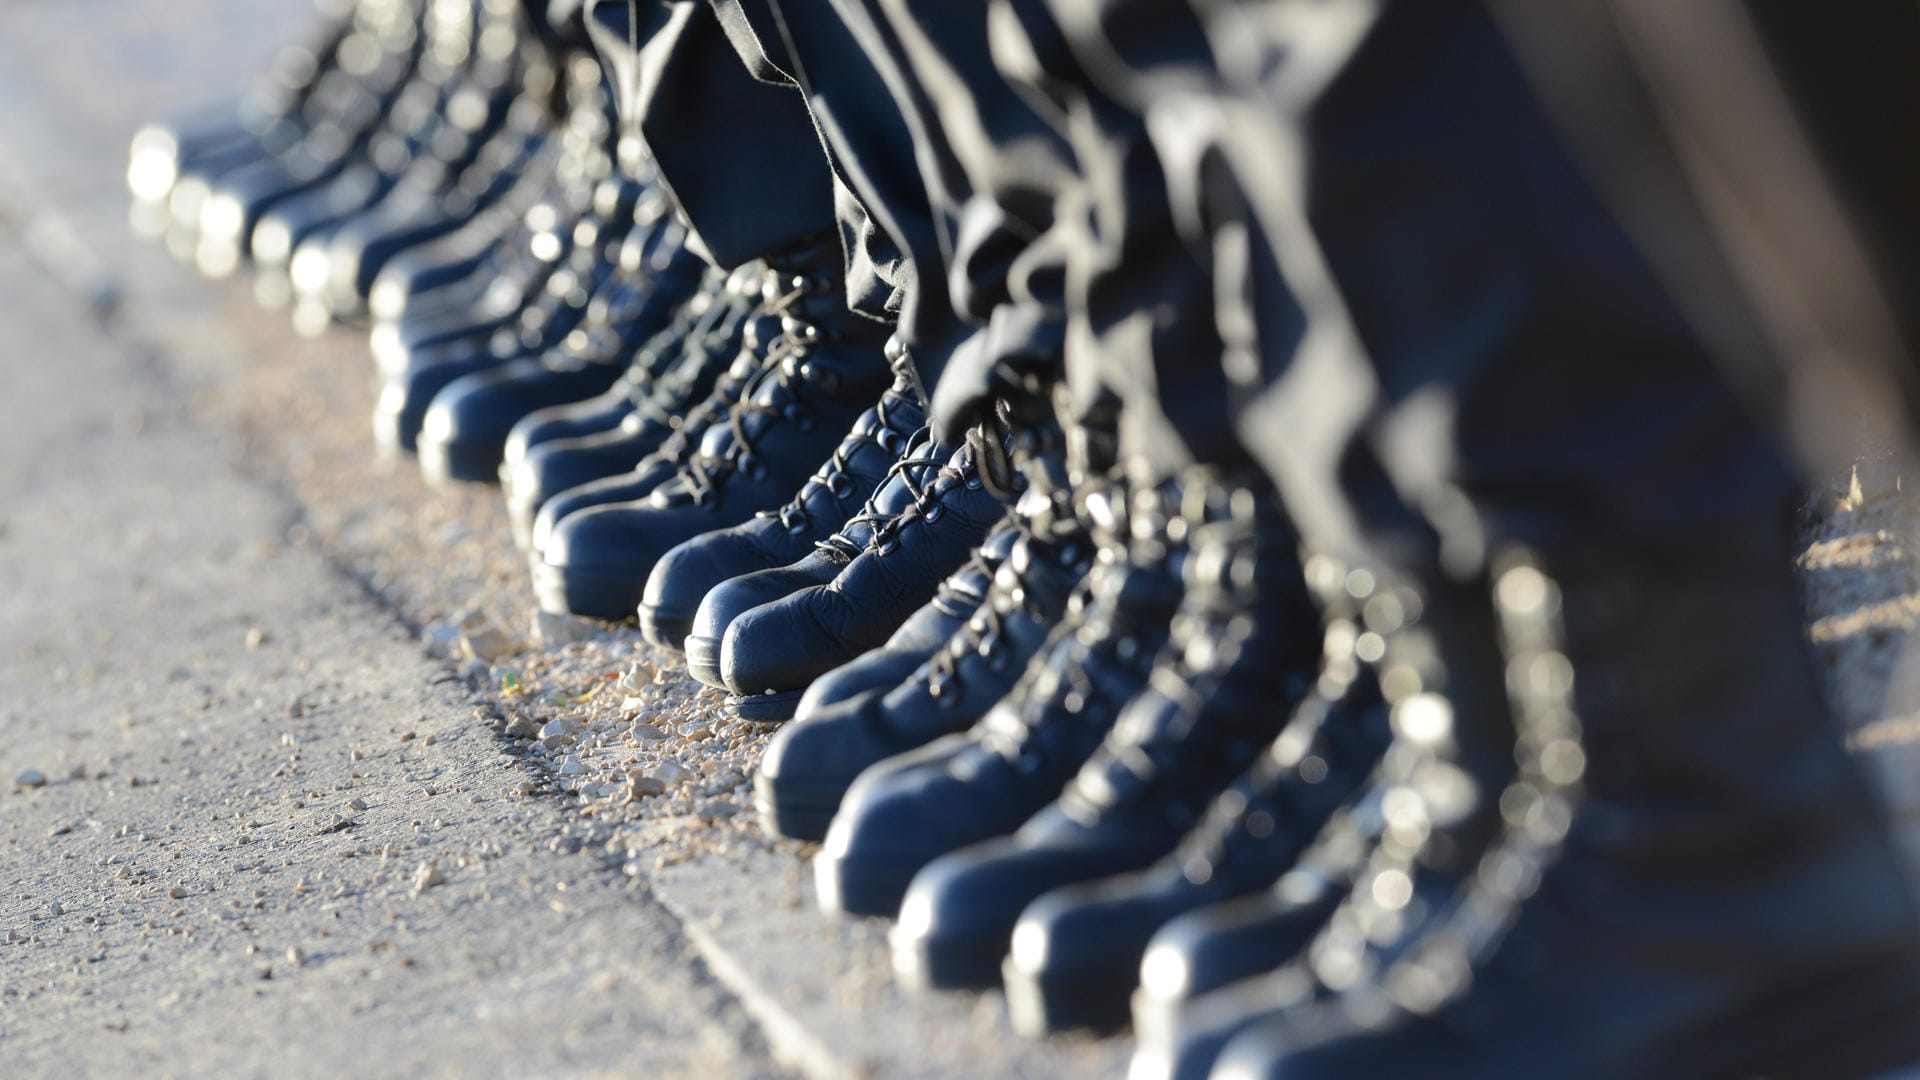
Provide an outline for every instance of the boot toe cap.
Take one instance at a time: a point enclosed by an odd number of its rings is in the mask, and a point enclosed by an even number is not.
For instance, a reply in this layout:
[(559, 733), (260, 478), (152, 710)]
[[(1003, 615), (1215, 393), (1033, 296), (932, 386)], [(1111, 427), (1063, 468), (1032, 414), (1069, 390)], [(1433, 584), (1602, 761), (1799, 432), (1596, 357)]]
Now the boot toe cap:
[(632, 472), (589, 482), (557, 492), (548, 498), (535, 516), (532, 534), (532, 545), (535, 552), (545, 553), (564, 522), (577, 514), (596, 507), (626, 504), (644, 498), (657, 481), (657, 477), (636, 467)]
[(563, 438), (531, 445), (516, 462), (509, 450), (502, 473), (512, 498), (537, 508), (562, 493), (629, 471), (637, 462), (638, 455), (615, 441), (590, 436), (582, 438)]
[(891, 648), (882, 648), (861, 655), (817, 677), (809, 686), (796, 713), (796, 720), (825, 715), (848, 703), (889, 692), (911, 678), (919, 666), (918, 657), (901, 653)]
[(1320, 1004), (1301, 1013), (1269, 1018), (1236, 1035), (1222, 1050), (1210, 1073), (1210, 1080), (1336, 1080), (1343, 1077), (1401, 1075), (1472, 1076), (1478, 1070), (1449, 1068), (1430, 1048), (1414, 1046), (1403, 1032), (1354, 1034), (1334, 1016), (1335, 1006)]
[(1051, 836), (1034, 841), (1022, 833), (984, 842), (933, 861), (915, 879), (893, 941), (897, 969), (904, 974), (919, 974), (934, 985), (975, 985), (999, 981), (1000, 959), (1010, 945), (1016, 925), (1028, 907), (1054, 888), (1123, 871), (1129, 862), (1128, 853), (1089, 838)]
[(770, 742), (760, 764), (760, 773), (777, 783), (809, 788), (837, 787), (844, 791), (863, 773), (880, 762), (913, 748), (887, 737), (880, 694), (869, 693), (833, 708), (793, 722), (780, 730)]
[(1014, 967), (1035, 977), (1044, 974), (1072, 979), (1124, 979), (1128, 991), (1143, 954), (1156, 931), (1178, 911), (1178, 901), (1171, 902), (1166, 890), (1154, 887), (1143, 879), (1132, 877), (1094, 884), (1064, 887), (1043, 895), (1022, 912), (1015, 937), (1032, 945), (1013, 953)]
[(753, 541), (751, 535), (736, 527), (703, 534), (674, 547), (660, 558), (648, 580), (644, 601), (663, 620), (688, 622), (716, 641), (733, 615), (759, 603), (752, 588), (744, 588), (715, 604), (708, 618), (716, 621), (711, 624), (697, 617), (705, 610), (708, 595), (737, 579), (755, 577), (776, 567), (769, 566), (766, 554)]
[(804, 689), (813, 679), (857, 656), (859, 651), (830, 628), (838, 599), (829, 586), (814, 586), (740, 613), (727, 626), (722, 642), (721, 673), (727, 685), (741, 695)]

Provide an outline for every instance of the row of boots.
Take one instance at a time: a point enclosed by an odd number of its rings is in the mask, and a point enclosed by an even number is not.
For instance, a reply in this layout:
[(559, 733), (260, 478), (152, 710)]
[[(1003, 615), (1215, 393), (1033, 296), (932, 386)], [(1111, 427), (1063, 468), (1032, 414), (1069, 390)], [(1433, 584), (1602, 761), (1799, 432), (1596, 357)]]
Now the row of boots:
[(374, 439), (437, 483), (498, 483), (543, 610), (637, 625), (746, 722), (778, 726), (752, 783), (762, 828), (808, 843), (822, 909), (889, 920), (894, 974), (916, 990), (1002, 988), (1020, 1032), (1134, 1029), (1133, 1077), (1868, 1075), (1920, 1059), (1920, 920), (1883, 819), (1826, 712), (1793, 582), (1795, 475), (1582, 174), (1482, 4), (1176, 0), (598, 0), (323, 0), (320, 26), (242, 100), (139, 133), (128, 166), (136, 226), (213, 278), (246, 269), (262, 304), (287, 308), (299, 333), (364, 326), (379, 387)]

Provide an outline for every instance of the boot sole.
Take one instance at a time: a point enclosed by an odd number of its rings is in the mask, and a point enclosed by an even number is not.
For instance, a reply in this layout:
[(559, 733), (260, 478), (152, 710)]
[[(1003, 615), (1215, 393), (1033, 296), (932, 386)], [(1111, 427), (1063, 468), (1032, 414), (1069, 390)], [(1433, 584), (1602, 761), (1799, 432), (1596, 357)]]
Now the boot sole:
[[(682, 638), (687, 666), (691, 675), (703, 685), (717, 689), (727, 689), (720, 673), (721, 641), (715, 638), (686, 636)], [(642, 618), (644, 627), (646, 618), (643, 611)]]
[(752, 723), (772, 724), (783, 723), (792, 719), (805, 690), (791, 690), (771, 694), (730, 696), (726, 703), (729, 710), (736, 719)]
[(383, 457), (394, 458), (404, 454), (413, 454), (416, 449), (415, 437), (418, 431), (403, 430), (403, 413), (376, 407), (373, 420), (375, 444)]
[(815, 858), (814, 865), (817, 900), (822, 910), (832, 914), (894, 918), (913, 878), (923, 864), (906, 865), (894, 863), (853, 862), (821, 855)]
[(1002, 982), (1013, 1026), (1020, 1035), (1036, 1038), (1078, 1029), (1104, 1034), (1126, 1026), (1129, 1016), (1129, 994), (1138, 978), (1138, 964), (1106, 970), (1048, 971), (1033, 972), (1018, 967), (1009, 956), (1002, 966)]
[(637, 599), (629, 601), (644, 589), (644, 579), (588, 573), (547, 563), (535, 557), (531, 566), (534, 589), (539, 606), (548, 613), (579, 615), (617, 623), (629, 622), (635, 618)]
[[(642, 604), (639, 609), (639, 619), (642, 635), (649, 642), (659, 647), (677, 651), (685, 651), (691, 638), (693, 620), (689, 618), (665, 618), (660, 615), (657, 607)], [(713, 642), (715, 671), (717, 676), (718, 642)], [(722, 684), (701, 679), (709, 685), (719, 688)], [(688, 660), (691, 667), (691, 653)], [(696, 671), (695, 678), (701, 678)]]
[(504, 447), (492, 444), (448, 443), (436, 441), (421, 441), (417, 451), (423, 476), (432, 484), (470, 483), (497, 484)]
[(533, 548), (532, 536), (534, 524), (541, 504), (531, 499), (509, 497), (507, 503), (510, 525), (516, 547), (523, 552), (531, 552)]
[(792, 840), (818, 842), (824, 839), (849, 785), (797, 785), (790, 781), (784, 782), (763, 773), (756, 773), (754, 780), (754, 804), (763, 826), (768, 831)]

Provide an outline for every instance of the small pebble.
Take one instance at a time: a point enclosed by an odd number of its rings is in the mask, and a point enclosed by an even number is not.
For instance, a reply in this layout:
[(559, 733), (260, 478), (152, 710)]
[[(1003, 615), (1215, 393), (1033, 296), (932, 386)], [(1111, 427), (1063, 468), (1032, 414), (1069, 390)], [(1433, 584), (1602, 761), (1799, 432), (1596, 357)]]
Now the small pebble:
[(514, 648), (513, 643), (504, 631), (490, 624), (484, 624), (463, 632), (460, 642), (460, 654), (468, 660), (490, 663), (511, 653)]
[(531, 635), (535, 645), (542, 648), (554, 648), (587, 640), (599, 633), (599, 626), (588, 619), (536, 610), (533, 617)]
[(649, 724), (636, 724), (632, 729), (631, 733), (634, 739), (643, 742), (656, 742), (668, 738), (667, 734), (659, 728)]
[(181, 899), (187, 896), (186, 890), (181, 886), (176, 885), (168, 888), (166, 895), (169, 899)]
[(14, 785), (17, 790), (33, 789), (43, 787), (48, 783), (47, 777), (41, 770), (29, 768), (15, 776)]
[(695, 774), (690, 770), (675, 762), (669, 761), (663, 763), (652, 770), (648, 775), (666, 786), (673, 786), (692, 778)]
[(458, 622), (444, 620), (427, 625), (422, 631), (421, 640), (427, 651), (432, 655), (443, 658), (452, 656), (458, 650), (463, 631)]
[(445, 883), (446, 878), (439, 868), (431, 862), (422, 862), (417, 869), (413, 877), (413, 890), (417, 894)]
[(564, 777), (581, 775), (586, 769), (577, 756), (569, 754), (563, 758), (557, 771), (559, 775)]
[(261, 627), (252, 627), (247, 632), (245, 640), (245, 647), (250, 651), (259, 649), (267, 640), (267, 635)]
[(635, 661), (617, 682), (618, 689), (629, 692), (637, 691), (652, 683), (656, 673), (655, 666), (646, 661)]

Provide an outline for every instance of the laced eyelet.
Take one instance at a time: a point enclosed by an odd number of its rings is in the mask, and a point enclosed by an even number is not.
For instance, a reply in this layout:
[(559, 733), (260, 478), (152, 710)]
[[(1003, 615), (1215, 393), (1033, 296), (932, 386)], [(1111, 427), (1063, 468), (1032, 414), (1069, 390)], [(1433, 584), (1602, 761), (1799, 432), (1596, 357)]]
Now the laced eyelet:
[(882, 428), (875, 434), (875, 443), (884, 451), (889, 454), (898, 454), (901, 449), (901, 436), (891, 428)]
[(941, 503), (934, 503), (925, 510), (922, 515), (924, 521), (929, 524), (937, 523), (945, 514), (945, 506)]
[(853, 490), (853, 482), (850, 476), (844, 472), (835, 472), (827, 479), (826, 486), (831, 494), (838, 498), (847, 498)]
[(964, 484), (966, 488), (971, 491), (979, 491), (984, 487), (984, 483), (979, 471), (972, 469), (966, 471)]

